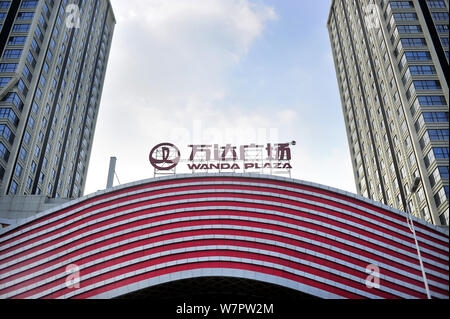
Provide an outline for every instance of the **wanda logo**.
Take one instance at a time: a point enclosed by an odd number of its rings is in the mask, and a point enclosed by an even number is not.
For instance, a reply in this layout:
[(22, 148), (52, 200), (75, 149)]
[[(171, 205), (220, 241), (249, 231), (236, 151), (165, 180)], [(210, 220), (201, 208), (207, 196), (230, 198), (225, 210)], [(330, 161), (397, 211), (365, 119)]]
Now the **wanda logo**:
[(168, 170), (172, 169), (176, 167), (180, 160), (180, 152), (178, 148), (174, 145), (170, 143), (162, 143), (155, 146), (151, 151), (149, 155), (149, 160), (151, 164), (155, 169), (162, 170)]

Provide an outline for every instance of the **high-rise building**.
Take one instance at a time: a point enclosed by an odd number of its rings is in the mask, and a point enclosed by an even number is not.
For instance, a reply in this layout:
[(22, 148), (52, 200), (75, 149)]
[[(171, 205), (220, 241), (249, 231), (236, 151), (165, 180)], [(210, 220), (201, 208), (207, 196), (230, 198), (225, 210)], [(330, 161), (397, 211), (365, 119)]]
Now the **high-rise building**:
[(115, 18), (109, 0), (42, 0), (38, 1), (14, 0), (0, 2), (0, 188), (0, 195), (38, 195), (56, 198), (74, 198), (83, 194), (104, 79), (115, 22)]
[[(442, 1), (333, 0), (327, 23), (334, 59), (355, 179), (358, 193), (366, 197), (405, 211), (409, 209), (415, 215), (437, 225), (449, 225), (449, 174), (448, 170), (449, 136), (449, 91), (448, 87), (449, 49), (449, 1)], [(411, 185), (418, 176), (421, 182), (415, 194), (410, 193)]]

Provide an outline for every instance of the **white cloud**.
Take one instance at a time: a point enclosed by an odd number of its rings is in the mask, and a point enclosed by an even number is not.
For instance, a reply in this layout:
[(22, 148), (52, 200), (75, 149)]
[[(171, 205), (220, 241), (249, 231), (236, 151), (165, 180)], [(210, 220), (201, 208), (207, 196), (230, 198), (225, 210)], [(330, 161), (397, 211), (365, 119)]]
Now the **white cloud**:
[[(195, 98), (215, 99), (224, 97), (226, 88), (224, 81), (227, 72), (246, 55), (252, 44), (262, 33), (267, 22), (277, 18), (273, 9), (265, 6), (252, 4), (248, 1), (226, 0), (191, 0), (187, 1), (177, 0), (150, 0), (122, 1), (112, 3), (118, 17), (113, 55), (117, 58), (111, 62), (117, 62), (111, 75), (121, 75), (120, 88), (133, 91), (144, 91), (147, 98), (144, 102), (166, 107), (185, 103), (187, 98)], [(127, 8), (133, 7), (132, 12)]]
[[(336, 144), (325, 150), (331, 137), (324, 131), (312, 126), (311, 115), (320, 106), (288, 105), (280, 109), (257, 109), (224, 102), (229, 94), (230, 80), (229, 73), (245, 59), (257, 39), (262, 37), (270, 22), (278, 19), (274, 9), (258, 2), (247, 0), (112, 0), (117, 22), (113, 40), (92, 153), (85, 194), (105, 188), (109, 156), (118, 157), (116, 170), (122, 184), (154, 176), (153, 170), (148, 161), (148, 153), (154, 145), (167, 141), (177, 144), (185, 156), (188, 151), (187, 145), (191, 142), (233, 144), (298, 141), (293, 150), (294, 157), (292, 177), (329, 185), (354, 192), (354, 184), (351, 175), (351, 163), (348, 150)], [(302, 68), (289, 71), (298, 75), (291, 79), (292, 86), (311, 84), (310, 75)], [(253, 79), (257, 87), (263, 79)], [(301, 93), (303, 101), (308, 96)]]
[[(152, 170), (147, 159), (152, 145), (176, 136), (176, 129), (184, 129), (192, 139), (195, 135), (195, 125), (199, 123), (203, 126), (202, 137), (213, 139), (220, 133), (223, 142), (241, 130), (249, 136), (237, 136), (233, 142), (248, 142), (252, 133), (264, 130), (269, 134), (269, 129), (278, 125), (271, 117), (258, 110), (246, 111), (237, 105), (216, 106), (227, 94), (227, 74), (245, 58), (257, 38), (262, 36), (268, 21), (278, 19), (273, 8), (246, 0), (140, 0), (128, 1), (118, 0), (112, 2), (117, 21), (106, 77), (98, 123), (91, 158), (85, 194), (105, 187), (109, 155), (118, 157), (117, 172), (122, 183), (152, 177)], [(185, 143), (186, 137), (180, 136), (178, 142)]]

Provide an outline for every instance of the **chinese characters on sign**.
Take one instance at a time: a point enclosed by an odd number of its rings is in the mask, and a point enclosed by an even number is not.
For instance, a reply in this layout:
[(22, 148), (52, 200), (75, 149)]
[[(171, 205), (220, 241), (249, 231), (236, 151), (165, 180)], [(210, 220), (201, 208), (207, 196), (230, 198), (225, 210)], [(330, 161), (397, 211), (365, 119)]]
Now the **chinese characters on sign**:
[[(187, 166), (190, 170), (211, 170), (216, 169), (223, 170), (274, 169), (291, 170), (290, 161), (292, 157), (290, 146), (296, 144), (294, 141), (290, 143), (281, 143), (275, 144), (269, 143), (264, 145), (254, 144), (243, 145), (237, 146), (229, 144), (222, 146), (215, 144), (193, 144), (188, 146), (191, 150), (189, 158), (186, 160)], [(152, 166), (159, 171), (167, 171), (172, 170), (178, 165), (181, 160), (180, 151), (176, 146), (170, 143), (162, 143), (155, 146), (150, 152), (149, 159)]]

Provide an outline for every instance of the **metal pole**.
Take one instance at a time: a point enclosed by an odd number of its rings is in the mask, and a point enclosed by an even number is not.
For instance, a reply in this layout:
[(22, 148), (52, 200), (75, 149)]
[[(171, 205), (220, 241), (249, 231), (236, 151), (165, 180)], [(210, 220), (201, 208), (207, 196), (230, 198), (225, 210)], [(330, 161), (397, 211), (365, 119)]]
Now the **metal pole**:
[(411, 212), (408, 204), (409, 200), (413, 194), (417, 191), (418, 186), (420, 182), (420, 178), (416, 177), (416, 178), (411, 188), (411, 193), (408, 197), (408, 199), (406, 205), (406, 210), (407, 214), (406, 219), (407, 219), (407, 223), (413, 235), (415, 242), (418, 257), (421, 269), (425, 287), (427, 296), (428, 299), (432, 299), (430, 293), (426, 276), (425, 268), (424, 268), (422, 259), (418, 242), (414, 226)]
[(106, 188), (107, 189), (112, 188), (113, 186), (114, 178), (116, 163), (117, 160), (116, 157), (111, 157), (110, 160), (107, 183)]
[[(427, 281), (426, 274), (423, 264), (421, 256), (420, 250), (417, 239), (413, 223), (412, 217), (409, 211), (409, 207), (408, 210), (408, 214), (407, 221), (410, 229), (413, 234), (417, 251), (418, 257), (420, 264), (421, 269), (428, 300), (429, 299), (431, 299), (430, 293)], [(408, 221), (409, 218), (409, 222)]]

